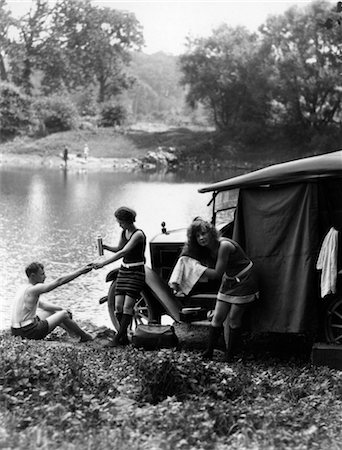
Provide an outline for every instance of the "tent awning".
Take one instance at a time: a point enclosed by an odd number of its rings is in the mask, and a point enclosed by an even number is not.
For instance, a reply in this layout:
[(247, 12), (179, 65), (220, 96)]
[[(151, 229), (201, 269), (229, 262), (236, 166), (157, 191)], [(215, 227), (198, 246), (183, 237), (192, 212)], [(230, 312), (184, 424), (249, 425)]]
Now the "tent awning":
[(198, 190), (198, 192), (203, 193), (215, 191), (231, 190), (237, 188), (242, 188), (292, 183), (313, 180), (319, 178), (335, 178), (342, 177), (342, 149), (331, 153), (308, 157), (283, 163), (277, 164), (242, 175), (208, 185)]

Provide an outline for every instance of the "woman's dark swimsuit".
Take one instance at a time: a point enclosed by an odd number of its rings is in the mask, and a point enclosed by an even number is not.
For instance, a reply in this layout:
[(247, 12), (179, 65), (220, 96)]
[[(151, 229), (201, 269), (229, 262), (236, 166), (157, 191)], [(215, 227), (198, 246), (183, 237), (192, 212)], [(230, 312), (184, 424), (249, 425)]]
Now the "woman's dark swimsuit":
[[(144, 237), (134, 246), (130, 252), (126, 254), (123, 260), (123, 265), (120, 267), (116, 283), (115, 295), (128, 295), (132, 298), (138, 300), (145, 283), (145, 267), (144, 269), (145, 257), (146, 238), (142, 230), (135, 230), (130, 239), (136, 231), (141, 231)], [(125, 236), (125, 232), (123, 230), (122, 237), (125, 246), (128, 241)], [(140, 265), (129, 267), (125, 267), (125, 264), (129, 265), (141, 262)]]

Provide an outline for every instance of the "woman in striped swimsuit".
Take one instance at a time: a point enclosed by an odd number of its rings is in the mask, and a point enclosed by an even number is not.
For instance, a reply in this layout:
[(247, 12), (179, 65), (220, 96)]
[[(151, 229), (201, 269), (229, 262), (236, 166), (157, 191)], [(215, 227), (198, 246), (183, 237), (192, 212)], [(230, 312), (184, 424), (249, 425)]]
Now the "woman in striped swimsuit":
[(145, 259), (146, 237), (143, 231), (137, 228), (134, 223), (137, 214), (132, 209), (125, 207), (119, 207), (114, 214), (119, 225), (123, 229), (119, 243), (117, 247), (108, 246), (104, 244), (102, 248), (115, 254), (112, 257), (104, 261), (94, 263), (94, 268), (98, 269), (119, 259), (123, 258), (116, 281), (115, 300), (115, 311), (120, 327), (113, 341), (109, 346), (114, 347), (121, 344), (124, 345), (128, 344), (127, 329), (131, 322), (135, 303), (139, 298), (145, 282)]
[(222, 331), (223, 322), (229, 317), (229, 325), (226, 346), (226, 360), (229, 361), (233, 356), (239, 335), (243, 315), (249, 303), (253, 302), (258, 296), (258, 286), (253, 264), (237, 242), (227, 238), (219, 237), (217, 231), (213, 225), (202, 219), (196, 218), (188, 229), (188, 236), (187, 253), (198, 255), (203, 254), (209, 256), (216, 262), (213, 268), (208, 267), (202, 276), (210, 280), (221, 279), (221, 283), (218, 294), (213, 317), (210, 328), (208, 347), (203, 354), (204, 358), (212, 359), (213, 354), (213, 350)]

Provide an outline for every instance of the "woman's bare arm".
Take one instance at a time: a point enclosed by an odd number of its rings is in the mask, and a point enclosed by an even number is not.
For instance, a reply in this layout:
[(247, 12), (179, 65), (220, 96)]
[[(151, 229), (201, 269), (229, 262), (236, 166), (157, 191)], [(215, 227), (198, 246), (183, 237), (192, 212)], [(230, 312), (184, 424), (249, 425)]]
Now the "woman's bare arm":
[(214, 268), (208, 268), (204, 273), (208, 279), (217, 279), (221, 278), (226, 269), (229, 260), (229, 256), (236, 248), (228, 241), (221, 241), (219, 247), (217, 260)]
[(111, 246), (104, 244), (102, 245), (103, 249), (111, 252), (115, 253), (122, 249), (124, 246), (124, 240), (122, 235), (121, 235), (119, 243), (117, 246)]
[(104, 261), (96, 262), (95, 262), (93, 266), (96, 270), (97, 269), (104, 267), (104, 266), (122, 258), (139, 242), (139, 240), (143, 239), (143, 235), (141, 231), (139, 229), (131, 238), (126, 244), (123, 248), (118, 251), (110, 258)]

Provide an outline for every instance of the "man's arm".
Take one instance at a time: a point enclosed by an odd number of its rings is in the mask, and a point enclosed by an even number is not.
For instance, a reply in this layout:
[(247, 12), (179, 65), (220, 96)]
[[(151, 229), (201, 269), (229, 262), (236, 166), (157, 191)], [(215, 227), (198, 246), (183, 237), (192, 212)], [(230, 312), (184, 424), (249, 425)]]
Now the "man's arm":
[(90, 265), (77, 270), (74, 272), (68, 275), (59, 278), (49, 283), (39, 283), (33, 286), (32, 285), (31, 291), (37, 295), (51, 291), (58, 287), (68, 283), (83, 274), (87, 273), (92, 270), (92, 266)]
[(40, 299), (39, 298), (38, 307), (48, 312), (55, 313), (55, 312), (63, 310), (63, 308), (59, 306), (53, 304), (49, 302), (43, 301)]

